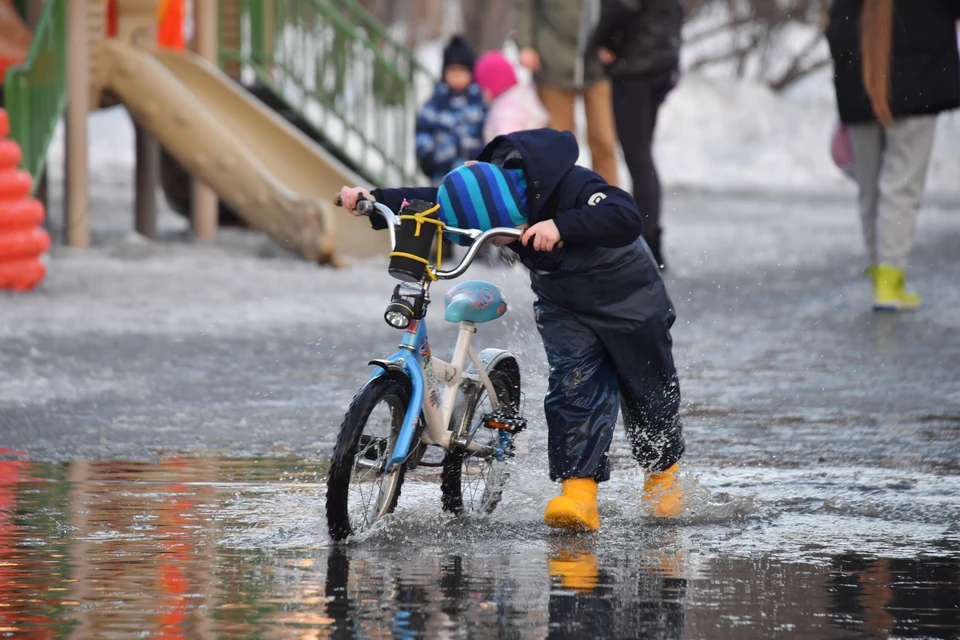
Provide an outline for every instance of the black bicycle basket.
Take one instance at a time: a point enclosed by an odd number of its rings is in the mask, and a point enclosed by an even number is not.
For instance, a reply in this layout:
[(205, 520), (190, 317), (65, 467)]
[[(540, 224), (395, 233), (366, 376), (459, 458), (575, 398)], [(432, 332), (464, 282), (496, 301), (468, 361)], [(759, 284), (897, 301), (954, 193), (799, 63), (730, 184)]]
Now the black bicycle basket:
[[(396, 232), (396, 245), (390, 256), (388, 271), (390, 275), (399, 280), (407, 282), (419, 282), (425, 274), (430, 275), (427, 270), (431, 248), (439, 230), (445, 225), (439, 218), (439, 206), (420, 200), (413, 200), (402, 208), (399, 216), (400, 222)], [(438, 253), (438, 270), (440, 258)]]

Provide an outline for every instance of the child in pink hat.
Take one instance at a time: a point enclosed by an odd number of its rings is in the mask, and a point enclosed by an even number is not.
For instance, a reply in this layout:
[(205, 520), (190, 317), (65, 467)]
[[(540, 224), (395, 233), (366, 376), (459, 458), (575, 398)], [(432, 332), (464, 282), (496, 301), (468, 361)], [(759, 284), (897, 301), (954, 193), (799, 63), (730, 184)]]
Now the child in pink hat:
[(547, 127), (549, 115), (540, 101), (535, 89), (531, 83), (519, 83), (514, 68), (502, 53), (495, 50), (484, 54), (475, 64), (474, 77), (490, 106), (483, 133), (485, 145), (495, 137), (519, 131)]

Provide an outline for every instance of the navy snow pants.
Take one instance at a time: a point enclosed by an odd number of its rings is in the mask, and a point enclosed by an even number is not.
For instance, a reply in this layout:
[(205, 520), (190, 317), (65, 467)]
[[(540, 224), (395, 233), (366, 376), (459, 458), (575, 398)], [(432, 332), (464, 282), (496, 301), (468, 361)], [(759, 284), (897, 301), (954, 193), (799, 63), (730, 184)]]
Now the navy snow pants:
[(680, 386), (672, 355), (670, 329), (675, 319), (675, 311), (653, 257), (642, 238), (632, 245), (616, 249), (563, 249), (560, 271), (547, 274), (531, 273), (533, 291), (537, 294), (535, 314), (550, 366), (549, 387), (545, 401), (551, 480), (592, 477), (600, 482), (609, 479), (608, 454), (619, 408), (623, 411), (624, 422), (635, 460), (647, 471), (662, 471), (677, 462), (685, 449), (679, 416)]

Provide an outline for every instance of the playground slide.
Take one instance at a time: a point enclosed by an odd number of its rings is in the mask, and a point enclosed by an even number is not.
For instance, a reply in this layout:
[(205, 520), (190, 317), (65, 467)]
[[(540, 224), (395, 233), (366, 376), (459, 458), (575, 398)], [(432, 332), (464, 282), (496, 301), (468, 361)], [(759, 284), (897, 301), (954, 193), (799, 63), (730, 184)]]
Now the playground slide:
[(387, 236), (372, 231), (368, 219), (356, 218), (332, 205), (332, 198), (343, 184), (364, 184), (363, 180), (274, 112), (265, 107), (207, 61), (189, 53), (135, 47), (115, 40), (103, 40), (97, 44), (97, 76), (103, 88), (113, 91), (126, 106), (136, 122), (150, 132), (193, 175), (210, 186), (253, 227), (306, 258), (320, 262), (336, 261), (341, 256), (385, 255), (389, 249)]

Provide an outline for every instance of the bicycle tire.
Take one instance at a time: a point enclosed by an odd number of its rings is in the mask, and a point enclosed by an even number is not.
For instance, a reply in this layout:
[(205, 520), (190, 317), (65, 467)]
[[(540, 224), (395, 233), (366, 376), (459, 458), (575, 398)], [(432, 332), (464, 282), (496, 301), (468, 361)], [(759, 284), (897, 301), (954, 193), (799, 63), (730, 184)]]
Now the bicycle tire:
[[(444, 510), (460, 515), (468, 512), (489, 514), (494, 511), (502, 498), (503, 485), (509, 475), (503, 467), (505, 463), (492, 460), (487, 460), (492, 471), (495, 464), (504, 475), (491, 485), (484, 481), (483, 492), (478, 501), (474, 494), (469, 501), (469, 505), (465, 505), (463, 479), (464, 465), (479, 459), (473, 452), (461, 451), (448, 451), (444, 458), (441, 479), (442, 505)], [(519, 389), (509, 375), (503, 371), (495, 370), (488, 373), (501, 406), (509, 412), (517, 412), (519, 403)], [(476, 410), (488, 392), (482, 384), (469, 391), (472, 395), (468, 404), (461, 424), (474, 425), (481, 417)], [(478, 434), (487, 431), (497, 434), (493, 431), (480, 426)]]
[[(377, 463), (390, 456), (409, 402), (409, 392), (406, 385), (397, 380), (384, 376), (373, 380), (362, 388), (354, 398), (343, 420), (333, 454), (327, 479), (326, 510), (329, 536), (336, 541), (341, 541), (370, 527), (383, 516), (394, 511), (400, 496), (406, 465), (402, 465), (391, 474), (382, 474), (373, 478), (387, 479), (386, 496), (383, 485), (379, 485), (372, 518), (364, 517), (362, 527), (351, 521), (351, 506), (350, 493), (351, 483), (357, 470), (358, 453), (367, 452), (363, 459), (372, 460), (369, 454), (375, 454)], [(363, 451), (358, 451), (372, 411), (384, 401), (388, 402), (391, 413), (390, 436), (377, 439), (369, 435)], [(362, 505), (366, 505), (361, 492), (360, 499)], [(379, 514), (384, 504), (387, 510)]]

